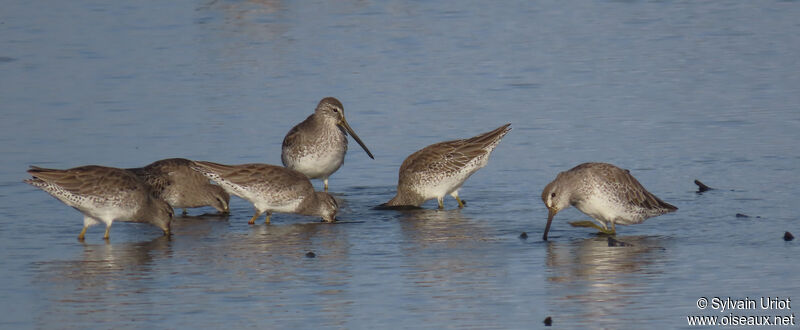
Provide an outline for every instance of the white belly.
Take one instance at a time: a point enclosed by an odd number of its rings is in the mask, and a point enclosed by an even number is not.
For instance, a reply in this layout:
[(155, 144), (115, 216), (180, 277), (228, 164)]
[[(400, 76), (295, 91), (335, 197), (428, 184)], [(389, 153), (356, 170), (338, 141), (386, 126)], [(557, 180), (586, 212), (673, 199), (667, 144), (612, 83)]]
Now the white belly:
[(444, 177), (438, 180), (433, 180), (421, 185), (418, 189), (418, 193), (423, 196), (427, 200), (442, 197), (447, 195), (454, 191), (458, 190), (466, 180), (467, 176), (461, 175), (456, 176)]
[[(594, 194), (592, 196), (579, 204), (575, 205), (580, 211), (601, 222), (607, 223), (616, 219), (622, 215), (617, 205), (606, 199), (595, 197), (598, 195)], [(614, 223), (623, 224), (617, 221)]]
[(287, 167), (300, 172), (312, 179), (323, 178), (327, 178), (341, 167), (344, 161), (345, 151), (337, 151), (333, 151), (318, 153), (311, 153), (307, 154), (302, 157), (293, 160)]
[(261, 211), (277, 212), (282, 213), (295, 213), (298, 209), (303, 199), (294, 199), (294, 200), (278, 202), (265, 200), (261, 200), (254, 204), (255, 208)]

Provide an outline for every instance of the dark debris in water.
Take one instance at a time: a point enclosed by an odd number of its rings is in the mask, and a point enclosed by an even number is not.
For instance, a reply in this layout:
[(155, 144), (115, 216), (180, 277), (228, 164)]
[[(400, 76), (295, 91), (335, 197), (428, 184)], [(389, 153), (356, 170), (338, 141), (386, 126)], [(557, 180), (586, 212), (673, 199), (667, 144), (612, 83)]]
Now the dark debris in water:
[(528, 238), (528, 234), (526, 232), (522, 232), (519, 236), (520, 239), (526, 240)]
[(543, 322), (545, 326), (552, 326), (552, 320), (551, 316), (547, 316), (544, 320)]
[[(738, 218), (750, 218), (751, 216), (741, 213), (737, 213), (735, 216)], [(761, 218), (760, 216), (756, 216), (755, 218)]]
[(795, 238), (794, 237), (790, 232), (786, 231), (783, 238), (786, 241), (791, 241)]
[(310, 251), (305, 254), (305, 256), (308, 258), (315, 258), (316, 256), (316, 254), (312, 251)]
[(698, 189), (697, 193), (702, 193), (711, 190), (713, 190), (713, 188), (709, 187), (700, 181), (696, 179), (695, 178), (694, 182), (698, 187)]
[(611, 247), (622, 247), (635, 246), (632, 244), (628, 243), (617, 240), (611, 237), (608, 237), (608, 246)]

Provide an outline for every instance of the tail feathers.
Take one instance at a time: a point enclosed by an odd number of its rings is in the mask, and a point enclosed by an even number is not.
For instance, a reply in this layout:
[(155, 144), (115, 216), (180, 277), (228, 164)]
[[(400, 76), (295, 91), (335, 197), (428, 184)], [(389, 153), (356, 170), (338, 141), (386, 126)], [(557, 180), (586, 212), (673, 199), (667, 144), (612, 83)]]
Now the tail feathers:
[(678, 210), (677, 207), (662, 200), (654, 195), (649, 194), (651, 198), (649, 200), (649, 208), (659, 214), (669, 213)]
[(465, 141), (469, 144), (487, 145), (494, 144), (506, 135), (511, 129), (510, 127), (511, 123), (508, 123), (493, 130), (479, 135), (468, 139)]
[(23, 182), (34, 186), (36, 187), (40, 187), (44, 185), (46, 182), (40, 179), (36, 178), (30, 178), (32, 179), (27, 179), (23, 180)]
[(194, 161), (192, 168), (198, 171), (205, 173), (213, 172), (218, 173), (225, 173), (230, 171), (235, 167), (228, 165), (213, 162), (205, 161)]
[(672, 212), (677, 210), (679, 209), (675, 206), (660, 200), (659, 200), (661, 204), (662, 208), (666, 209), (668, 213), (669, 212)]
[(44, 168), (32, 165), (30, 167), (29, 165), (28, 173), (34, 175), (32, 174), (46, 172), (57, 171), (54, 169)]

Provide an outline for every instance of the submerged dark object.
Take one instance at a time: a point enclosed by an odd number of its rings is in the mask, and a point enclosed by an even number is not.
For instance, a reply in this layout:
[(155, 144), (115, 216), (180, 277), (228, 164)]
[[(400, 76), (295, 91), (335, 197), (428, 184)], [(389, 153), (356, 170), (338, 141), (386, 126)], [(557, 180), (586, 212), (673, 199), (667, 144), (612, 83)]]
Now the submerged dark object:
[(700, 193), (705, 192), (709, 190), (713, 190), (713, 188), (709, 187), (700, 181), (696, 179), (695, 178), (694, 182), (698, 187), (698, 191), (696, 192)]
[(783, 238), (786, 241), (791, 241), (795, 238), (794, 237), (790, 232), (786, 231)]
[(737, 213), (736, 216), (738, 218), (748, 218), (751, 216), (745, 215), (747, 214)]
[(305, 256), (308, 258), (315, 258), (316, 256), (316, 254), (312, 251), (310, 251), (305, 254)]
[(519, 238), (524, 240), (528, 238), (528, 234), (526, 232), (522, 232), (519, 236)]
[(633, 246), (633, 244), (628, 243), (617, 240), (611, 237), (608, 237), (608, 246), (611, 247), (620, 247)]
[(552, 318), (549, 316), (547, 316), (544, 320), (543, 322), (545, 326), (551, 326), (552, 324)]

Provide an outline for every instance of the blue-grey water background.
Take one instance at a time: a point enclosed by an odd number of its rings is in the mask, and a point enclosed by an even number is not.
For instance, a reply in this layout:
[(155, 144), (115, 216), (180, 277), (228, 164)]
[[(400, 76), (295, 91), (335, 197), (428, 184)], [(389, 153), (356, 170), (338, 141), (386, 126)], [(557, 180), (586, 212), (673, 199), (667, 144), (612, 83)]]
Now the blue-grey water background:
[[(800, 1), (516, 1), (512, 2), (344, 1), (10, 1), (4, 1), (0, 17), (0, 284), (0, 327), (7, 328), (466, 328), (536, 328), (549, 315), (557, 327), (687, 327), (686, 315), (729, 315), (695, 307), (699, 297), (787, 297), (800, 300), (800, 242), (782, 240), (785, 230), (800, 235), (800, 146)], [(83, 216), (41, 191), (22, 183), (28, 165), (62, 168), (91, 164), (134, 168), (162, 158), (181, 157), (229, 163), (279, 163), (282, 137), (327, 95), (341, 99), (350, 123), (376, 156), (372, 161), (352, 140), (345, 164), (330, 180), (331, 190), (342, 201), (341, 224), (321, 225), (316, 218), (277, 214), (270, 226), (246, 224), (253, 211), (247, 202), (234, 197), (229, 218), (205, 215), (213, 209), (190, 209), (190, 216), (176, 218), (171, 241), (151, 226), (115, 222), (109, 243), (102, 240), (102, 226), (90, 228), (85, 243), (76, 241)], [(614, 248), (587, 228), (571, 228), (566, 222), (588, 218), (573, 208), (556, 216), (549, 243), (540, 241), (547, 213), (540, 199), (541, 189), (561, 171), (586, 161), (609, 162), (630, 170), (650, 191), (681, 209), (638, 225), (618, 227), (618, 238), (635, 246)], [(460, 194), (469, 204), (460, 211), (448, 196), (444, 212), (431, 200), (418, 212), (377, 211), (370, 208), (393, 197), (399, 165), (410, 153), (435, 142), (472, 136), (510, 121), (513, 128), (492, 155), (489, 164), (466, 182)], [(789, 315), (795, 311), (736, 311), (735, 315)], [(698, 195), (692, 180), (699, 179), (718, 189)]]

